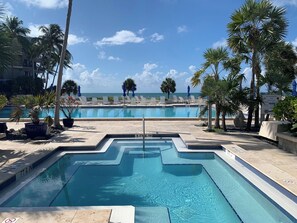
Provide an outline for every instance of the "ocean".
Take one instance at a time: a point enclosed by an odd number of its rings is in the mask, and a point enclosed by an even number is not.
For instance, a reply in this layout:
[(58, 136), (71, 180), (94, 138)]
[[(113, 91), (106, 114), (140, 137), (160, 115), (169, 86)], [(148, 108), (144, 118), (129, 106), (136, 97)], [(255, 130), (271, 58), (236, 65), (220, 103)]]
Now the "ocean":
[[(102, 98), (103, 96), (107, 96), (111, 97), (116, 96), (122, 96), (122, 93), (81, 93), (82, 95), (88, 98), (96, 97), (98, 98)], [(150, 98), (154, 97), (158, 99), (161, 96), (165, 96), (167, 99), (167, 94), (161, 93), (135, 93), (135, 96), (142, 96), (146, 98)], [(170, 94), (170, 98), (172, 98), (173, 95), (176, 95), (178, 97), (188, 98), (187, 97), (187, 93), (186, 92), (184, 93), (178, 93)], [(193, 95), (196, 98), (200, 96), (200, 93), (192, 93), (189, 95)], [(129, 96), (132, 97), (132, 92), (131, 93), (130, 91)]]

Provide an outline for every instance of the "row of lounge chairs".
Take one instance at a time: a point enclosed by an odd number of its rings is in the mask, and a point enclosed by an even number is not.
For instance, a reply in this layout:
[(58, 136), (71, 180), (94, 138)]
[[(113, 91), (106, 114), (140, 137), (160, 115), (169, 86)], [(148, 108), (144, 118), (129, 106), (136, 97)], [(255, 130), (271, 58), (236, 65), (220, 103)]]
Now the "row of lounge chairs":
[[(149, 99), (142, 96), (136, 96), (131, 98), (128, 96), (124, 97), (122, 96), (119, 98), (118, 96), (114, 96), (110, 102), (107, 96), (103, 96), (103, 100), (99, 100), (95, 97), (92, 97), (91, 101), (88, 101), (86, 97), (82, 95), (79, 99), (81, 105), (100, 105), (100, 104), (104, 105), (108, 105), (112, 104), (114, 105), (125, 104), (138, 105), (136, 104), (143, 105), (149, 105), (166, 104), (166, 102), (165, 96), (161, 96), (159, 101), (155, 97), (149, 98)], [(184, 103), (191, 104), (205, 105), (205, 100), (201, 97), (197, 99), (193, 96), (192, 97), (191, 95), (189, 99), (185, 99), (182, 97), (178, 97), (174, 95), (173, 95), (172, 99), (170, 99), (167, 103), (180, 104)]]

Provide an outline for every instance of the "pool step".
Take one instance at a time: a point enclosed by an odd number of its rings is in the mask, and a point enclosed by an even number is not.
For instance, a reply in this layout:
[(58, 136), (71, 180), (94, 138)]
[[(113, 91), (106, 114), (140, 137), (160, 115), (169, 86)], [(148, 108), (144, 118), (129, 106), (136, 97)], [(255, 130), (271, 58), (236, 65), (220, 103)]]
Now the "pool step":
[(169, 210), (165, 207), (136, 207), (135, 210), (135, 223), (169, 223), (171, 222), (170, 219), (168, 211)]

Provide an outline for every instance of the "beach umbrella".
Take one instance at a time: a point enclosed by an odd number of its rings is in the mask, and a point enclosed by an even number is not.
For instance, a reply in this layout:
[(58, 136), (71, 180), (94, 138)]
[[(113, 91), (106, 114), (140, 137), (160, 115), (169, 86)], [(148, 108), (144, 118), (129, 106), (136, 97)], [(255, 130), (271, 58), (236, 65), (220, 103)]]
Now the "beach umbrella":
[(124, 98), (126, 95), (126, 88), (125, 84), (122, 85), (123, 94)]
[(294, 80), (292, 84), (293, 88), (292, 89), (292, 94), (293, 96), (297, 96), (296, 85), (296, 80)]
[(190, 86), (188, 84), (187, 91), (187, 97), (190, 97)]
[(78, 94), (77, 94), (79, 98), (81, 95), (81, 87), (79, 85), (78, 87), (77, 91), (78, 89)]

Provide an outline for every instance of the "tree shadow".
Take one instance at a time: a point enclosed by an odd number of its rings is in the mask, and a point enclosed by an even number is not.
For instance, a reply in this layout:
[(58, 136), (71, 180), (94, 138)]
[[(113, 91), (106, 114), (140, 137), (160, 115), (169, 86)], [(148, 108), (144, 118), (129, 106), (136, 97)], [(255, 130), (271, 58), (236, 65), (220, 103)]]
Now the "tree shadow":
[(0, 168), (4, 166), (9, 160), (13, 159), (20, 158), (27, 154), (25, 151), (6, 150), (4, 150), (0, 149)]

